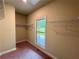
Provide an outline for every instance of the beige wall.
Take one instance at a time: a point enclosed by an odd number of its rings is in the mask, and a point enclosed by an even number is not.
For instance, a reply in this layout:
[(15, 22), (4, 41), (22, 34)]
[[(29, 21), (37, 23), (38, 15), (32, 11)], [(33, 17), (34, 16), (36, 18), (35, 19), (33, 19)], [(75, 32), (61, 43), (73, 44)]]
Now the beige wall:
[[(46, 36), (46, 50), (54, 55), (60, 59), (79, 59), (79, 20), (74, 19), (74, 17), (75, 19), (78, 15), (79, 16), (78, 12), (79, 14), (79, 11), (77, 9), (77, 4), (73, 2), (69, 2), (69, 3), (65, 1), (61, 2), (63, 1), (55, 1), (46, 6), (42, 8), (41, 8), (28, 16), (28, 24), (33, 24), (33, 29), (28, 30), (29, 38), (30, 41), (34, 43), (35, 43), (35, 20), (41, 17), (46, 16), (47, 20), (47, 26), (46, 31), (47, 29)], [(54, 21), (57, 21), (53, 23), (50, 23)], [(75, 20), (73, 22), (72, 19), (73, 19)]]
[(6, 4), (5, 7), (5, 17), (1, 20), (0, 21), (0, 53), (4, 51), (10, 50), (11, 49), (16, 48), (15, 41), (16, 43), (15, 38), (15, 9), (12, 5)]
[(16, 13), (16, 25), (20, 25), (18, 26), (16, 28), (16, 42), (19, 42), (25, 40), (27, 37), (26, 31), (27, 32), (25, 27), (21, 26), (21, 25), (25, 25), (26, 23), (25, 19), (26, 21), (26, 17), (23, 15)]

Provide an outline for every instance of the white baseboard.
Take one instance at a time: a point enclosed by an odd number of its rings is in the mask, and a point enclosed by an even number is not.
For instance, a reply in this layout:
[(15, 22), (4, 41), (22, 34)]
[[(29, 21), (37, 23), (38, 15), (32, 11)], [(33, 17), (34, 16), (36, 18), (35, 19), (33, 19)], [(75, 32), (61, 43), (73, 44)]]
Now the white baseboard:
[(0, 57), (1, 56), (8, 53), (16, 50), (16, 48), (15, 48), (8, 50), (0, 53)]
[(58, 59), (58, 58), (54, 56), (50, 53), (43, 49), (37, 46), (31, 42), (27, 40), (27, 42), (28, 42), (37, 48), (41, 51), (49, 56), (53, 59)]
[(17, 42), (16, 43), (26, 42), (25, 41), (27, 40), (22, 40)]

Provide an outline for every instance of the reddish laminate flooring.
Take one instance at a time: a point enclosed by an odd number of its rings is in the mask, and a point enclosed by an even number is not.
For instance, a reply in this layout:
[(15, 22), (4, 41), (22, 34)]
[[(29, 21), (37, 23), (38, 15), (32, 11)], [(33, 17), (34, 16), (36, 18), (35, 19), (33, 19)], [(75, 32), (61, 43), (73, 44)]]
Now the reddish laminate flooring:
[(17, 47), (16, 51), (14, 51), (10, 53), (6, 54), (2, 56), (0, 56), (0, 59), (51, 59), (51, 58), (40, 52), (35, 49), (37, 48), (35, 48), (27, 42), (23, 42), (18, 44), (17, 43)]

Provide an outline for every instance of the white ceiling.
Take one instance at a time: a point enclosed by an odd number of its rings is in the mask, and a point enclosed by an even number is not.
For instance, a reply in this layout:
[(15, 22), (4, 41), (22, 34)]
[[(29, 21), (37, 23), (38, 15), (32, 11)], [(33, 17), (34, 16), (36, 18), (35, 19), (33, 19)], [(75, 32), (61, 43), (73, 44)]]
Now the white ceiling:
[[(23, 0), (5, 0), (7, 3), (10, 3), (13, 4), (15, 6), (16, 12), (21, 13), (21, 14), (25, 14), (26, 15), (32, 12), (35, 10), (47, 4), (48, 3), (54, 0), (40, 0), (40, 1), (39, 0), (37, 1), (37, 0), (36, 0), (36, 2), (38, 2), (36, 5), (35, 3), (31, 3), (31, 1), (34, 1), (35, 2), (35, 0), (27, 0), (26, 4), (25, 2), (23, 2)], [(38, 1), (39, 1), (39, 2)]]

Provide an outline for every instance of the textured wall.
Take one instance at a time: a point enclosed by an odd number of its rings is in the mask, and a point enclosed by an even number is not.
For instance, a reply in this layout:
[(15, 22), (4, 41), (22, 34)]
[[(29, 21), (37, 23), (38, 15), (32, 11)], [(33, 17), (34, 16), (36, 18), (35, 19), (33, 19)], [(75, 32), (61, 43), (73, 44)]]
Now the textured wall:
[(46, 16), (47, 20), (46, 18), (47, 22), (46, 35), (46, 50), (51, 53), (51, 54), (56, 56), (60, 59), (79, 59), (79, 20), (75, 18), (78, 16), (79, 16), (79, 11), (77, 2), (74, 1), (70, 2), (68, 0), (66, 1), (55, 1), (42, 8), (41, 8), (28, 16), (28, 24), (34, 24), (32, 25), (31, 26), (29, 30), (28, 28), (29, 40), (34, 43), (35, 43), (35, 38), (36, 40), (35, 33), (36, 35), (35, 27), (35, 23), (36, 19), (40, 18), (41, 17)]
[(5, 5), (5, 10), (4, 8), (5, 12), (5, 17), (1, 20), (0, 21), (0, 53), (4, 51), (10, 50), (11, 49), (16, 48), (16, 44), (15, 46), (16, 43), (15, 38), (16, 40), (15, 35), (15, 9), (12, 5), (6, 4)]
[(16, 13), (16, 42), (22, 41), (26, 39), (27, 39), (27, 35), (26, 26), (25, 27), (26, 23), (26, 17), (20, 14)]

